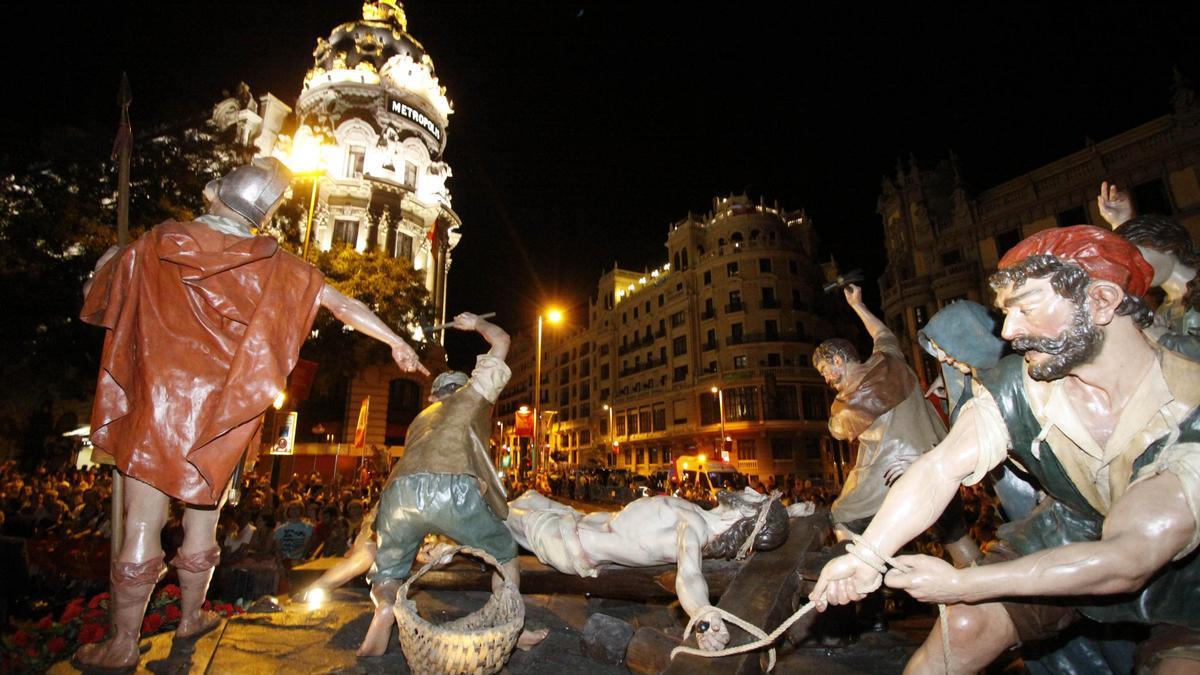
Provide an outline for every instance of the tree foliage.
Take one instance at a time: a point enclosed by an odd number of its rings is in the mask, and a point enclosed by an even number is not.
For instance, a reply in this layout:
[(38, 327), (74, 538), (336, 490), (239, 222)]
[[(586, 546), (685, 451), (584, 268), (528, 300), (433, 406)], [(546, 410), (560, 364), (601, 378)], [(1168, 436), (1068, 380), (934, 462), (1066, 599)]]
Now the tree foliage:
[[(0, 326), (0, 348), (4, 355), (3, 376), (10, 386), (0, 389), (0, 456), (18, 446), (40, 444), (38, 433), (28, 423), (51, 402), (60, 413), (73, 401), (86, 419), (86, 402), (93, 393), (103, 338), (101, 331), (78, 320), (83, 284), (99, 256), (116, 241), (116, 171), (104, 145), (68, 130), (56, 136), (36, 160), (0, 176), (0, 305), (9, 311)], [(250, 150), (236, 143), (232, 131), (220, 132), (203, 117), (145, 131), (135, 137), (130, 174), (130, 240), (166, 219), (190, 220), (204, 212), (203, 189), (208, 182), (250, 159)], [(368, 304), (393, 328), (411, 323), (428, 312), (420, 274), (412, 271), (410, 263), (378, 253), (359, 254), (347, 246), (316, 255), (315, 263), (339, 290)], [(319, 383), (350, 376), (369, 363), (388, 360), (387, 350), (363, 336), (344, 331), (327, 312), (321, 312), (315, 326), (319, 337), (304, 347), (306, 357), (320, 362)], [(284, 247), (299, 254), (299, 234), (307, 211), (308, 183), (297, 181), (295, 193), (263, 233), (278, 238)]]

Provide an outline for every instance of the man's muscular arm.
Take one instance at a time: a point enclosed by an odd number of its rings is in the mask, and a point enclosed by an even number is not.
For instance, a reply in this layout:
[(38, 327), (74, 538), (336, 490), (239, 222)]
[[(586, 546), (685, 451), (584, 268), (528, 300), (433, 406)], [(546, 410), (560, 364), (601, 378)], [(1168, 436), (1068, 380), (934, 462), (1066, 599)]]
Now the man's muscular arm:
[[(979, 450), (974, 433), (974, 408), (967, 408), (944, 441), (914, 462), (893, 485), (862, 537), (883, 555), (891, 556), (902, 546), (932, 525), (952, 499), (962, 481), (974, 472), (978, 464)], [(866, 593), (878, 585), (879, 573), (869, 565), (853, 555), (844, 555), (829, 562), (822, 571), (819, 580), (809, 597), (822, 612), (828, 603), (839, 605), (862, 599)], [(859, 547), (859, 553), (871, 557), (871, 553)]]
[(1156, 572), (1186, 549), (1195, 531), (1195, 521), (1178, 479), (1173, 474), (1163, 473), (1135, 485), (1114, 504), (1104, 524), (1101, 540), (1051, 548), (1011, 561), (956, 571), (942, 561), (922, 556), (905, 556), (898, 559), (914, 568), (909, 574), (893, 570), (887, 576), (888, 586), (905, 589), (916, 599), (929, 602), (976, 602), (1002, 596), (1103, 595), (1134, 592), (1142, 588)]
[(510, 337), (507, 332), (498, 326), (485, 320), (470, 312), (464, 312), (455, 316), (453, 320), (453, 326), (459, 330), (478, 332), (489, 344), (490, 348), (488, 354), (500, 360), (505, 360), (510, 344)]
[(844, 292), (847, 302), (863, 323), (873, 340), (878, 339), (881, 334), (891, 335), (890, 329), (868, 309), (862, 299), (862, 289), (856, 285), (850, 284), (845, 288)]
[(690, 617), (697, 617), (696, 631), (698, 645), (705, 650), (720, 650), (727, 644), (730, 636), (719, 614), (710, 611), (706, 616), (696, 616), (709, 606), (709, 590), (702, 572), (702, 551), (704, 540), (702, 533), (707, 530), (702, 519), (693, 515), (683, 514), (676, 528), (677, 546), (677, 557), (676, 592), (681, 605)]
[(416, 371), (429, 375), (428, 371), (420, 362), (419, 358), (411, 347), (364, 304), (356, 299), (343, 295), (327, 282), (322, 291), (320, 301), (338, 320), (360, 332), (388, 345), (391, 349), (393, 359), (402, 371)]

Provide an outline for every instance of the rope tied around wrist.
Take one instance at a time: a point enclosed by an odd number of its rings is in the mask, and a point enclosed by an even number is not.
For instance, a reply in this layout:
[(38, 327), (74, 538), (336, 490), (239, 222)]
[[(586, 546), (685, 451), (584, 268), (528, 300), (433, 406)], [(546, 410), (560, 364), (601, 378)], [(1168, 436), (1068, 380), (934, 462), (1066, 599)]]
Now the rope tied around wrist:
[[(712, 651), (683, 646), (676, 647), (671, 653), (671, 660), (678, 654), (687, 654), (712, 658), (734, 655), (769, 647), (769, 662), (766, 670), (771, 672), (776, 662), (776, 654), (773, 645), (793, 624), (817, 606), (814, 600), (804, 605), (768, 635), (763, 630), (720, 608), (709, 605), (697, 611), (685, 628), (684, 639), (690, 636), (694, 625), (701, 617), (715, 612), (728, 622), (738, 626), (758, 639), (749, 643)], [(882, 584), (884, 575), (890, 566), (905, 572), (912, 570), (893, 558), (882, 554), (858, 534), (851, 533), (851, 542), (846, 551), (880, 574), (870, 589), (856, 589), (862, 593), (868, 594), (878, 589)], [(946, 605), (939, 603), (939, 618), (946, 673), (953, 673), (950, 649)]]

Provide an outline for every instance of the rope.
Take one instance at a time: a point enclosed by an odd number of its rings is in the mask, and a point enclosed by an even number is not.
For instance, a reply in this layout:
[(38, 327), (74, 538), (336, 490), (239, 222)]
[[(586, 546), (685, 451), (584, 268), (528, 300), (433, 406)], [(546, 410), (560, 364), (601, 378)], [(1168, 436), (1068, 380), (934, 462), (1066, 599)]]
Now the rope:
[[(811, 600), (768, 635), (761, 629), (718, 607), (710, 606), (703, 608), (692, 617), (685, 629), (685, 638), (690, 635), (693, 626), (701, 616), (714, 612), (718, 613), (723, 619), (740, 627), (759, 639), (753, 642), (719, 650), (704, 650), (680, 645), (671, 651), (671, 660), (678, 654), (687, 654), (709, 658), (716, 658), (744, 653), (769, 646), (769, 663), (766, 670), (770, 672), (776, 664), (776, 654), (773, 645), (795, 622), (806, 615), (817, 605)], [(846, 550), (882, 575), (872, 588), (859, 590), (869, 594), (879, 588), (888, 565), (905, 572), (912, 570), (891, 557), (882, 555), (872, 545), (857, 534), (851, 533), (852, 543)], [(946, 672), (953, 673), (948, 630), (948, 619), (945, 605), (939, 603), (939, 619)], [(874, 559), (866, 558), (859, 547), (874, 555)]]

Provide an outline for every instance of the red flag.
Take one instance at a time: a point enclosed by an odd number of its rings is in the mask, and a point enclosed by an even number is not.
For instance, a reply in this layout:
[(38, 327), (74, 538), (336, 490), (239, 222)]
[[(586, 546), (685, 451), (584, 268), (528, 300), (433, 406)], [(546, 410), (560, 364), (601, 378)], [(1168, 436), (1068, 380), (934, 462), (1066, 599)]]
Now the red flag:
[(439, 220), (435, 220), (428, 233), (427, 238), (432, 248), (437, 242), (439, 232), (440, 218)]
[(522, 411), (518, 410), (515, 414), (515, 419), (514, 432), (517, 437), (533, 437), (533, 412), (529, 410)]
[(114, 143), (111, 156), (112, 160), (117, 160), (123, 152), (130, 148), (132, 140), (132, 135), (129, 111), (131, 100), (130, 90), (127, 76), (123, 72), (121, 83), (120, 96), (121, 118), (117, 134)]
[(358, 418), (353, 446), (355, 448), (364, 448), (365, 444), (365, 436), (367, 427), (367, 423), (369, 415), (369, 395), (363, 399)]

